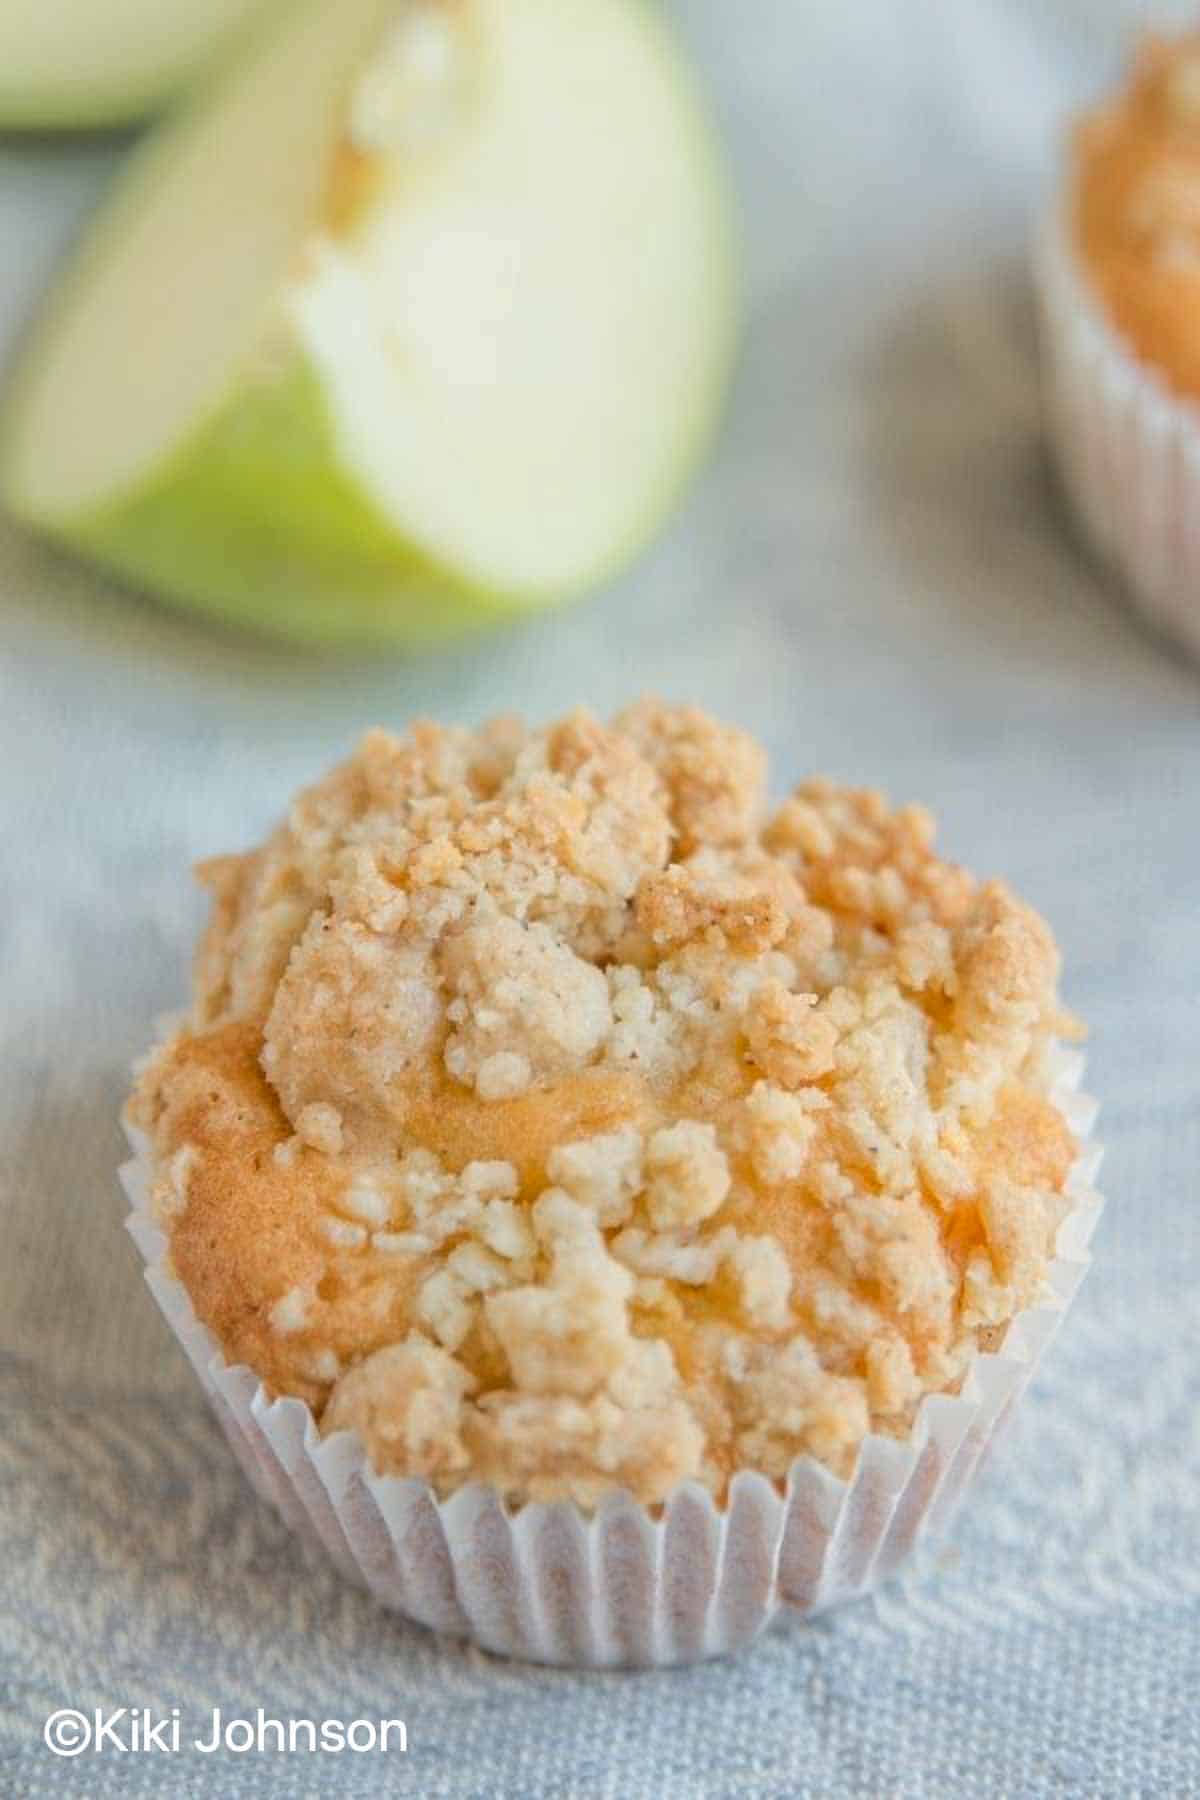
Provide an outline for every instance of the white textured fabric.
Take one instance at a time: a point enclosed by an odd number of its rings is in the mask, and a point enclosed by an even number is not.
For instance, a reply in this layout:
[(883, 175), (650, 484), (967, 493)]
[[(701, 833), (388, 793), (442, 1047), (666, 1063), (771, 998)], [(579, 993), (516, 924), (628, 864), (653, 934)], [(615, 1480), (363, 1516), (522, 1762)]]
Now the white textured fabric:
[[(1135, 622), (1074, 546), (1046, 479), (1039, 440), (1025, 252), (1062, 110), (1114, 70), (1133, 6), (1090, 0), (793, 1), (690, 0), (681, 9), (728, 126), (744, 198), (749, 322), (735, 398), (715, 462), (667, 539), (615, 590), (570, 614), (422, 663), (330, 663), (202, 629), (119, 593), (42, 549), (0, 530), (0, 1379), (0, 1792), (7, 1794), (376, 1794), (548, 1796), (1185, 1795), (1200, 1793), (1200, 1204), (1200, 674)], [(579, 1677), (496, 1663), (390, 1618), (314, 1563), (244, 1487), (142, 1283), (115, 1182), (125, 1072), (158, 1011), (176, 1002), (199, 906), (186, 877), (190, 858), (254, 840), (296, 785), (345, 749), (363, 724), (516, 708), (544, 717), (583, 697), (604, 711), (647, 685), (698, 700), (766, 737), (781, 785), (817, 767), (933, 804), (952, 855), (1008, 876), (1052, 917), (1067, 956), (1067, 998), (1093, 1025), (1088, 1084), (1101, 1097), (1107, 1206), (1087, 1286), (950, 1549), (848, 1613), (778, 1632), (740, 1661), (667, 1675)], [(404, 1717), (408, 1757), (115, 1756), (56, 1761), (39, 1745), (40, 1720), (59, 1705), (178, 1704), (199, 1730), (214, 1701), (233, 1709)], [(0, 151), (0, 318), (8, 336), (119, 150), (6, 143)]]

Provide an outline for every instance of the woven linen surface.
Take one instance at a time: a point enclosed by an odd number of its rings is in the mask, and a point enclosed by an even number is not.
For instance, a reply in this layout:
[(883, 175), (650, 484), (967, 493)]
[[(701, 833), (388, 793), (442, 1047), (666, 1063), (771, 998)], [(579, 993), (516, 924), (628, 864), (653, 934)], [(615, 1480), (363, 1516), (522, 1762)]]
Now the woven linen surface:
[[(1200, 1793), (1200, 1108), (1200, 675), (1136, 623), (1068, 536), (1041, 458), (1025, 248), (1063, 110), (1112, 74), (1135, 9), (1087, 0), (694, 1), (679, 8), (729, 134), (743, 203), (748, 321), (743, 361), (717, 457), (664, 542), (616, 589), (575, 611), (426, 662), (326, 662), (211, 631), (127, 597), (4, 528), (0, 562), (0, 1795), (109, 1795), (734, 1796), (1170, 1796)], [(389, 1617), (307, 1555), (245, 1487), (143, 1285), (115, 1180), (127, 1064), (180, 993), (200, 905), (188, 882), (192, 858), (253, 841), (296, 786), (344, 750), (368, 721), (401, 725), (419, 711), (468, 721), (511, 706), (543, 718), (583, 698), (604, 712), (646, 686), (702, 702), (764, 736), (781, 786), (818, 767), (935, 806), (950, 854), (1008, 877), (1052, 918), (1065, 950), (1067, 998), (1092, 1024), (1088, 1086), (1101, 1097), (1108, 1201), (1089, 1281), (1001, 1453), (950, 1540), (875, 1598), (809, 1626), (787, 1623), (735, 1663), (653, 1675), (587, 1676), (502, 1664)], [(194, 1735), (217, 1703), (228, 1713), (405, 1719), (408, 1754), (49, 1755), (39, 1733), (56, 1707), (177, 1706)], [(0, 144), (0, 318), (8, 338), (124, 145)]]

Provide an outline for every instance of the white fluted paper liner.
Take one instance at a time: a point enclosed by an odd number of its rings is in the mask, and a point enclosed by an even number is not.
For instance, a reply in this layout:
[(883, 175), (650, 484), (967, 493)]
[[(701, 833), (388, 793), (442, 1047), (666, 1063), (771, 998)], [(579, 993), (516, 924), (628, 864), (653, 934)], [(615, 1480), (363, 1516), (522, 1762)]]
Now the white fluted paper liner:
[(1073, 1207), (1060, 1230), (1047, 1301), (1018, 1315), (1008, 1329), (1001, 1354), (979, 1354), (959, 1396), (927, 1396), (908, 1442), (868, 1436), (849, 1480), (839, 1480), (807, 1456), (793, 1464), (784, 1493), (753, 1471), (736, 1475), (723, 1508), (697, 1482), (684, 1483), (655, 1517), (627, 1493), (613, 1494), (590, 1516), (571, 1503), (533, 1504), (511, 1513), (490, 1490), (474, 1484), (441, 1501), (425, 1481), (375, 1475), (356, 1432), (321, 1439), (311, 1409), (297, 1398), (271, 1399), (251, 1369), (228, 1364), (165, 1263), (166, 1238), (151, 1214), (149, 1145), (130, 1131), (134, 1157), (120, 1172), (133, 1209), (127, 1224), (146, 1262), (146, 1279), (191, 1360), (248, 1479), (302, 1537), (323, 1547), (343, 1573), (387, 1605), (438, 1631), (471, 1638), (489, 1650), (530, 1660), (576, 1666), (645, 1666), (681, 1663), (731, 1652), (758, 1636), (783, 1607), (812, 1614), (859, 1595), (892, 1573), (920, 1541), (943, 1531), (1074, 1296), (1089, 1260), (1087, 1246), (1103, 1202), (1091, 1187), (1101, 1152), (1087, 1143), (1096, 1105), (1077, 1091), (1084, 1059), (1062, 1052), (1054, 1096), (1084, 1147), (1069, 1180)]
[(1156, 371), (1140, 363), (1106, 319), (1079, 266), (1061, 201), (1045, 218), (1036, 239), (1034, 265), (1038, 298), (1046, 428), (1065, 491), (1082, 531), (1103, 560), (1115, 569), (1132, 599), (1155, 624), (1200, 657), (1200, 408), (1170, 393)]

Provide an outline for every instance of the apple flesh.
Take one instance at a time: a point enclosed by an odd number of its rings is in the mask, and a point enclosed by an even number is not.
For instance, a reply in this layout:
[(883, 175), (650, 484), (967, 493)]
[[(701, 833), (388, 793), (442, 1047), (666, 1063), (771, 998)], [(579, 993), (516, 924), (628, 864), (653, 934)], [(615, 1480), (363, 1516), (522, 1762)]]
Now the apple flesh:
[(264, 10), (264, 0), (6, 0), (0, 8), (0, 130), (89, 129), (127, 123), (145, 115), (178, 92), (214, 62), (253, 15)]
[(725, 387), (734, 332), (730, 217), (721, 163), (672, 36), (644, 0), (301, 0), (254, 52), (138, 156), (33, 335), (14, 379), (0, 446), (0, 490), (12, 512), (138, 584), (236, 622), (315, 640), (426, 642), (583, 591), (619, 568), (659, 524), (708, 438)]

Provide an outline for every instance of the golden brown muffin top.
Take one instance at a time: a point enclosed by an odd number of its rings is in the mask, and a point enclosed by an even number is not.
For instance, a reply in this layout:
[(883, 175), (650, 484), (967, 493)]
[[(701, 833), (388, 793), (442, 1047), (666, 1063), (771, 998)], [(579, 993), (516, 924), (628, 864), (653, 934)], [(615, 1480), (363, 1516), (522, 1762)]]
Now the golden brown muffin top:
[(1200, 32), (1175, 39), (1148, 37), (1140, 45), (1126, 90), (1086, 116), (1077, 127), (1074, 143), (1074, 236), (1088, 275), (1113, 325), (1141, 361), (1154, 368), (1177, 395), (1200, 399)]
[(581, 711), (540, 732), (503, 718), (474, 733), (420, 723), (404, 738), (373, 731), (350, 760), (302, 795), (262, 849), (202, 865), (215, 907), (197, 959), (194, 1015), (142, 1072), (129, 1112), (152, 1139), (157, 1199), (175, 1270), (228, 1357), (311, 1404), (326, 1431), (357, 1425), (379, 1470), (428, 1476), (442, 1492), (481, 1478), (512, 1499), (571, 1497), (590, 1505), (615, 1484), (652, 1503), (693, 1474), (719, 1495), (740, 1466), (780, 1478), (802, 1451), (844, 1474), (868, 1430), (905, 1435), (924, 1394), (955, 1389), (973, 1353), (1041, 1292), (1076, 1145), (1048, 1095), (1048, 1049), (1067, 1023), (1056, 1002), (1057, 953), (1045, 924), (998, 883), (981, 885), (934, 854), (930, 816), (816, 779), (769, 812), (764, 753), (750, 737), (690, 709), (644, 700), (606, 726)]

